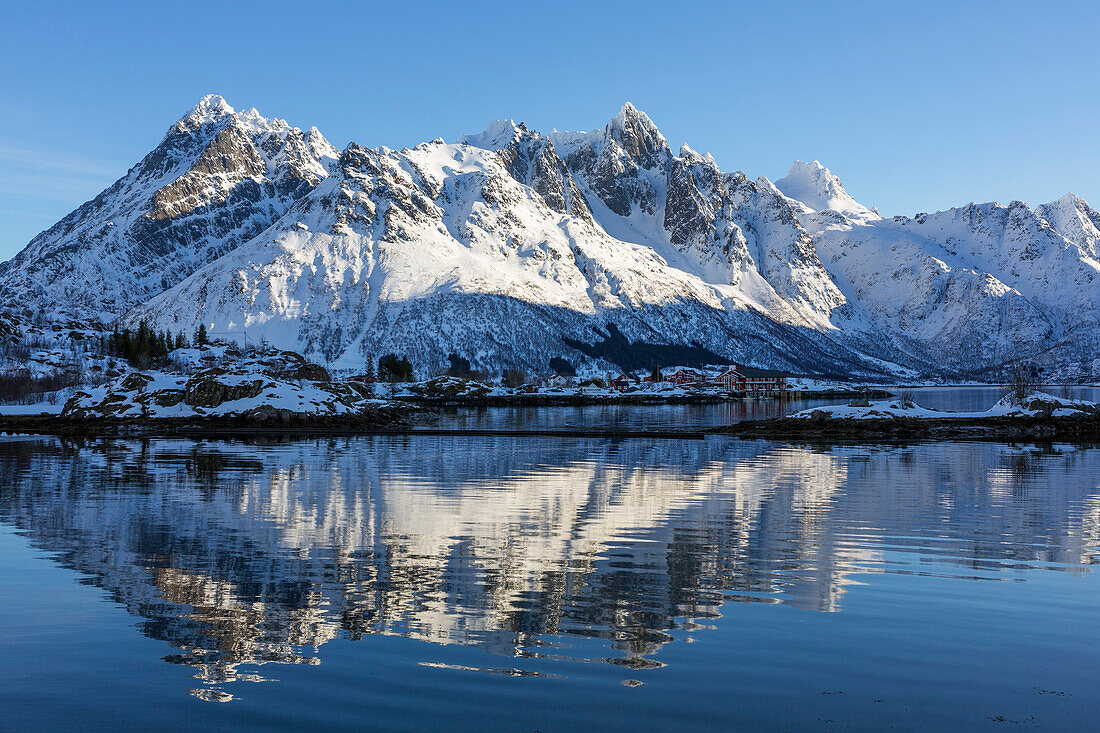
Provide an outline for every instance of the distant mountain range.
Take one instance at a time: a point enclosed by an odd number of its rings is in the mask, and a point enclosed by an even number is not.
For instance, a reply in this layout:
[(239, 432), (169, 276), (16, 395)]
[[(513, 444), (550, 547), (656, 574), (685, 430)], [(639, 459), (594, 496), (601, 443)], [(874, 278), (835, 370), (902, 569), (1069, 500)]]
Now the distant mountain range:
[(887, 219), (848, 196), (839, 179), (818, 163), (797, 163), (777, 182), (720, 171), (713, 158), (683, 145), (675, 154), (650, 118), (629, 104), (597, 131), (542, 134), (510, 121), (493, 122), (484, 132), (449, 143), (439, 139), (402, 150), (330, 145), (315, 127), (306, 132), (252, 110), (237, 112), (219, 96), (209, 95), (169, 129), (161, 143), (117, 182), (31, 241), (14, 259), (0, 265), (0, 299), (11, 308), (67, 312), (191, 332), (202, 322), (212, 335), (292, 349), (337, 367), (355, 368), (371, 356), (399, 352), (424, 369), (444, 368), (451, 352), (469, 359), (474, 368), (544, 370), (553, 356), (578, 363), (587, 357), (566, 342), (596, 344), (617, 330), (627, 341), (690, 347), (745, 364), (815, 373), (867, 376), (976, 375), (1018, 357), (1086, 374), (1100, 363), (1100, 214), (1073, 194), (1033, 209), (1020, 202), (972, 204), (938, 213)]

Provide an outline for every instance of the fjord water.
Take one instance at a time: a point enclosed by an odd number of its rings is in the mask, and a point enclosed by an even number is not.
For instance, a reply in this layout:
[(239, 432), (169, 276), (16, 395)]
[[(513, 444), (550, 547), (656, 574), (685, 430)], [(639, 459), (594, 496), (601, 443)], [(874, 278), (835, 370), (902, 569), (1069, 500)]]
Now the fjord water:
[[(781, 417), (801, 410), (847, 403), (852, 399), (844, 396), (805, 398), (793, 393), (787, 399), (753, 398), (710, 403), (635, 405), (627, 404), (594, 404), (574, 406), (549, 406), (534, 408), (523, 406), (488, 407), (480, 409), (458, 408), (442, 412), (435, 421), (439, 427), (470, 429), (551, 429), (592, 427), (649, 428), (696, 428), (726, 425), (745, 420)], [(950, 412), (973, 412), (990, 410), (1004, 395), (1004, 389), (997, 386), (941, 386), (910, 389), (914, 401), (923, 407)], [(1100, 386), (1072, 386), (1066, 395), (1061, 387), (1047, 385), (1041, 388), (1053, 394), (1091, 401), (1100, 401)]]
[(415, 436), (257, 442), (0, 438), (0, 702), (6, 727), (37, 730), (167, 728), (264, 730), (291, 727), (397, 730), (1000, 730), (1017, 724), (1051, 730), (1095, 730), (1100, 719), (1100, 577), (1100, 449), (951, 442), (892, 446), (813, 447), (720, 438), (674, 441)]

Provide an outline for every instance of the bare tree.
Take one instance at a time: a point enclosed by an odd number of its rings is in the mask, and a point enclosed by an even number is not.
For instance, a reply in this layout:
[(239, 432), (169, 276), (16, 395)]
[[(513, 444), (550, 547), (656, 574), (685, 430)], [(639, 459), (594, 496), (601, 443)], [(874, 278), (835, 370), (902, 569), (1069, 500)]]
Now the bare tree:
[(1021, 404), (1031, 394), (1037, 390), (1038, 384), (1036, 371), (1031, 363), (1019, 360), (1008, 363), (1006, 370), (1006, 382), (1004, 389), (1006, 395), (1010, 397), (1014, 403)]

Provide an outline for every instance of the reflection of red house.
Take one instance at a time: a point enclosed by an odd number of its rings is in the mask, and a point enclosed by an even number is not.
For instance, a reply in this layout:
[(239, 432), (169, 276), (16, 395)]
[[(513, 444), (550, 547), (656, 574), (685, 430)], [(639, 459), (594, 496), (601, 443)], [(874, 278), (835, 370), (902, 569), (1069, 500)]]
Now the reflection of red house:
[(669, 377), (669, 381), (676, 385), (684, 385), (688, 384), (701, 383), (705, 381), (704, 377), (701, 373), (691, 370), (681, 369)]
[(623, 373), (611, 380), (610, 386), (617, 391), (624, 391), (632, 387), (637, 384), (637, 379), (630, 375)]
[(750, 393), (771, 393), (783, 391), (787, 388), (786, 381), (786, 374), (779, 371), (740, 366), (732, 366), (714, 380), (728, 391), (740, 391)]

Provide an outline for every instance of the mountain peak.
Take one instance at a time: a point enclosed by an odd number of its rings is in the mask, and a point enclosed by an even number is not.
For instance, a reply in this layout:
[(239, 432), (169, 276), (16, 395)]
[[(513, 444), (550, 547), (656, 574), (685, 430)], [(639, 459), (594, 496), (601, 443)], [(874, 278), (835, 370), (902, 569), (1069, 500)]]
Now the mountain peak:
[(215, 94), (207, 94), (185, 115), (184, 119), (201, 123), (217, 121), (225, 116), (235, 114), (234, 108), (228, 104), (222, 96)]
[(1079, 208), (1082, 204), (1087, 206), (1087, 202), (1079, 196), (1073, 193), (1067, 193), (1054, 201), (1050, 202), (1047, 206), (1057, 206), (1069, 208)]
[(813, 182), (817, 187), (844, 190), (838, 177), (816, 159), (809, 163), (797, 159), (791, 166), (786, 178), (793, 180), (798, 179), (809, 182)]
[(826, 209), (836, 211), (852, 218), (878, 218), (872, 211), (856, 201), (846, 192), (840, 179), (818, 161), (806, 162), (797, 159), (792, 165), (787, 176), (776, 181), (775, 186), (786, 196), (797, 201), (813, 211), (820, 211)]
[(606, 133), (613, 139), (634, 159), (655, 155), (668, 148), (667, 141), (653, 122), (645, 113), (639, 110), (631, 102), (625, 102), (616, 116), (611, 119), (605, 128)]
[(708, 152), (701, 154), (690, 147), (687, 143), (683, 143), (679, 149), (679, 157), (686, 162), (696, 162), (701, 161), (704, 163), (717, 167), (717, 163), (712, 154)]
[(521, 133), (526, 131), (526, 127), (521, 123), (517, 124), (513, 119), (494, 120), (482, 133), (464, 135), (458, 140), (459, 144), (465, 144), (484, 149), (496, 150), (509, 146)]

